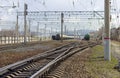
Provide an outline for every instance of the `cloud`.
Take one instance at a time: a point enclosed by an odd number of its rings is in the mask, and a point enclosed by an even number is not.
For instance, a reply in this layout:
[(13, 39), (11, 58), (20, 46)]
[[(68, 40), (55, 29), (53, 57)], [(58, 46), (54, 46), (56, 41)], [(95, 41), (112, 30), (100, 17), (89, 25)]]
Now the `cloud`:
[(0, 18), (5, 21), (8, 20), (8, 16), (6, 15), (4, 15)]

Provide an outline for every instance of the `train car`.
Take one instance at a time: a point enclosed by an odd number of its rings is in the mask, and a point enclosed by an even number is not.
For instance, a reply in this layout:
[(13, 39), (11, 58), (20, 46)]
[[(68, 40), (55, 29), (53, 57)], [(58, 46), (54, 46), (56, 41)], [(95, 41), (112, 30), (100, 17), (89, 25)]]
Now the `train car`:
[[(61, 38), (60, 34), (55, 34), (57, 35), (52, 35), (52, 39), (55, 40), (60, 40)], [(63, 35), (63, 40), (74, 39), (74, 36), (71, 36)]]

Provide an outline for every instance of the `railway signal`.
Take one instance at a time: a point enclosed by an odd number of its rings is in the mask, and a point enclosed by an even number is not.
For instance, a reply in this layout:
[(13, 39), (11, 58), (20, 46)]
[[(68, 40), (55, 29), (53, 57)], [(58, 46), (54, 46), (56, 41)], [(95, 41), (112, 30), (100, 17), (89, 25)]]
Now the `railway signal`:
[(18, 20), (18, 15), (17, 13), (17, 17), (15, 30), (16, 34), (17, 42), (18, 43), (19, 31)]

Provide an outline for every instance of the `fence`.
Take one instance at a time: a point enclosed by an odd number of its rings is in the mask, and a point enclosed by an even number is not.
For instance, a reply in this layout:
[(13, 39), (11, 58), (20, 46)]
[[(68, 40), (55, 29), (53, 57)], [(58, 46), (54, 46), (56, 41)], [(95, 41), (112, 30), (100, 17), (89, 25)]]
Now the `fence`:
[[(5, 44), (11, 44), (20, 43), (24, 43), (24, 37), (8, 37), (4, 36), (6, 37), (0, 37), (0, 45)], [(44, 41), (51, 40), (51, 39), (50, 35), (49, 37), (27, 37), (27, 42), (33, 42), (40, 41)]]

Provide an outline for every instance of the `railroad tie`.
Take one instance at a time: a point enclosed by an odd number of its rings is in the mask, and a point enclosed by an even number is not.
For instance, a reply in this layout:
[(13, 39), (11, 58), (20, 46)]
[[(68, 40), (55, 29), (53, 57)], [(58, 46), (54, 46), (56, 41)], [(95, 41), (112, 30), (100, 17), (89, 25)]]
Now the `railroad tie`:
[(4, 78), (13, 78), (11, 76), (7, 76)]
[(31, 76), (14, 76), (16, 77), (12, 77), (15, 78), (29, 78)]
[(20, 74), (17, 72), (15, 72), (13, 73), (8, 76), (5, 77), (7, 78), (14, 78), (18, 75)]
[(18, 73), (19, 73), (19, 74), (23, 72), (19, 71), (15, 72)]
[(14, 78), (16, 76), (14, 74), (10, 74), (9, 77)]
[(32, 67), (29, 66), (24, 67), (28, 70)]
[(27, 68), (23, 68), (23, 70), (27, 70)]
[(21, 73), (14, 72), (13, 74), (15, 75), (19, 75)]

